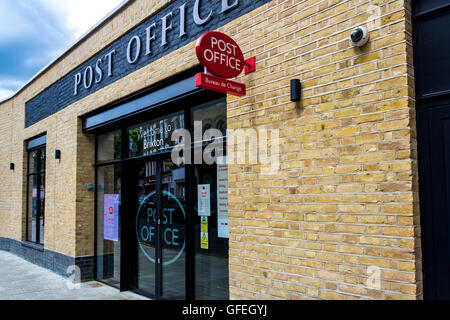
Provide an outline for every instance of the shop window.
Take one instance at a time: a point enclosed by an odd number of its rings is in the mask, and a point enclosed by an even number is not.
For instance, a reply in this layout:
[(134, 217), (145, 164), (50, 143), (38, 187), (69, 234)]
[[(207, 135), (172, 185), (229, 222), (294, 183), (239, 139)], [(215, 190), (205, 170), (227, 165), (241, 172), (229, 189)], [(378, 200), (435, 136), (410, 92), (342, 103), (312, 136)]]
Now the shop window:
[(413, 5), (414, 9), (414, 12), (416, 15), (425, 13), (431, 10), (434, 10), (445, 6), (449, 4), (447, 0), (416, 0)]
[[(134, 125), (127, 121), (117, 131), (97, 136), (96, 183), (96, 279), (122, 289), (130, 289), (157, 299), (183, 299), (187, 297), (201, 300), (216, 299), (229, 299), (229, 280), (228, 259), (229, 243), (228, 208), (228, 171), (226, 153), (226, 98), (222, 98), (203, 104), (198, 104), (192, 107), (186, 106), (183, 111), (155, 117)], [(214, 142), (219, 145), (211, 155), (218, 159), (211, 164), (205, 161), (178, 165), (172, 157), (172, 152), (177, 143), (172, 140), (172, 134), (179, 129), (187, 129), (193, 147), (190, 151), (201, 149), (201, 154), (207, 154), (208, 149)]]
[(97, 169), (97, 247), (97, 272), (96, 279), (116, 287), (120, 287), (120, 281), (121, 233), (121, 175), (120, 164), (102, 166)]
[(227, 121), (226, 116), (226, 100), (222, 99), (220, 99), (195, 107), (192, 111), (192, 115), (193, 121), (202, 123), (202, 136), (207, 130), (214, 129), (220, 130), (224, 138), (226, 135), (226, 125)]
[(122, 159), (121, 158), (121, 131), (115, 131), (110, 133), (109, 133), (98, 136), (97, 149), (97, 162), (98, 164), (110, 162)]
[[(215, 136), (219, 132), (213, 133), (217, 143), (222, 145), (222, 156), (211, 154), (218, 159), (212, 164), (195, 164), (192, 185), (194, 192), (192, 201), (196, 215), (194, 219), (195, 249), (195, 284), (196, 300), (229, 300), (229, 275), (228, 262), (229, 240), (228, 209), (228, 170), (226, 152), (226, 132), (227, 128), (226, 109), (226, 99), (219, 99), (199, 106), (192, 109), (192, 121), (202, 123), (202, 141), (194, 140), (193, 149), (202, 147), (202, 154), (212, 141), (204, 137), (210, 136), (206, 132), (211, 129), (220, 131), (222, 138)], [(206, 206), (200, 205), (206, 201)], [(199, 201), (199, 197), (204, 198)]]
[(26, 241), (35, 243), (40, 245), (44, 245), (45, 223), (45, 169), (46, 157), (45, 136), (43, 136), (28, 142), (28, 161), (27, 184), (27, 207), (26, 230)]
[(184, 121), (184, 112), (178, 112), (158, 119), (139, 124), (128, 129), (129, 140), (130, 158), (160, 154), (168, 151), (176, 144), (172, 140), (172, 135), (174, 131), (185, 128)]

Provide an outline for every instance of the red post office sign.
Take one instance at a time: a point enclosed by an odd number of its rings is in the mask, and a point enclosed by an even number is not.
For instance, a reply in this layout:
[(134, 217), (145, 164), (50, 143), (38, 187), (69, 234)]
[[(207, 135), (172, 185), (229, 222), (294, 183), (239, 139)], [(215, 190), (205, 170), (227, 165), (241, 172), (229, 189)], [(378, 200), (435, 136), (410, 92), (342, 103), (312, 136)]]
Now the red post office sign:
[(214, 91), (219, 92), (225, 93), (237, 96), (246, 96), (246, 85), (244, 84), (232, 81), (219, 77), (203, 73), (198, 73), (195, 78), (196, 82), (196, 87)]
[(227, 79), (239, 76), (243, 71), (245, 64), (244, 56), (241, 49), (233, 39), (227, 35), (216, 31), (212, 31), (205, 34), (198, 39), (196, 46), (196, 53), (201, 65), (207, 69), (210, 74)]

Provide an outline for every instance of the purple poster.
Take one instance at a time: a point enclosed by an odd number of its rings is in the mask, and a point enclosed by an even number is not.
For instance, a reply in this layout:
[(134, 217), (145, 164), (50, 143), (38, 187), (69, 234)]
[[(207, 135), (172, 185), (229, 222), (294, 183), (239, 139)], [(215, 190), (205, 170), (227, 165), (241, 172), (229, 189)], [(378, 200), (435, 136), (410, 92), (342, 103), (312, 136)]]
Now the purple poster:
[(104, 239), (117, 242), (118, 241), (119, 221), (119, 194), (105, 194), (104, 197)]

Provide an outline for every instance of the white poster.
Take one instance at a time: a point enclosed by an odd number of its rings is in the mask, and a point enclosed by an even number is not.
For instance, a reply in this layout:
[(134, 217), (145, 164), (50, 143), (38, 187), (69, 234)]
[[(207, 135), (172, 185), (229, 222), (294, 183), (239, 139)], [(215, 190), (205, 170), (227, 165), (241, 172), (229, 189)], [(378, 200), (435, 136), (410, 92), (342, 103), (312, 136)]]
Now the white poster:
[(198, 185), (198, 215), (201, 216), (211, 216), (210, 191), (210, 187), (209, 183), (204, 185)]
[(226, 156), (218, 159), (217, 164), (217, 182), (218, 186), (217, 191), (217, 197), (218, 219), (217, 218), (218, 225), (218, 238), (229, 238), (229, 227), (228, 204), (228, 169)]

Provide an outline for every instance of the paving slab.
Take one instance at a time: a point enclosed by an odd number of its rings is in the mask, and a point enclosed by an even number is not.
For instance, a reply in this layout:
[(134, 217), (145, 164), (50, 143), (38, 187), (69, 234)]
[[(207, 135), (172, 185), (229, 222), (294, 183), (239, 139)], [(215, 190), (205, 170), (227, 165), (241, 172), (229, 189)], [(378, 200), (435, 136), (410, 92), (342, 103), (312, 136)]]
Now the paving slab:
[(69, 280), (51, 271), (35, 265), (27, 261), (8, 252), (0, 250), (0, 300), (149, 300), (149, 299), (131, 292), (121, 292), (117, 289), (95, 281), (86, 282), (79, 284), (79, 288), (73, 288)]

